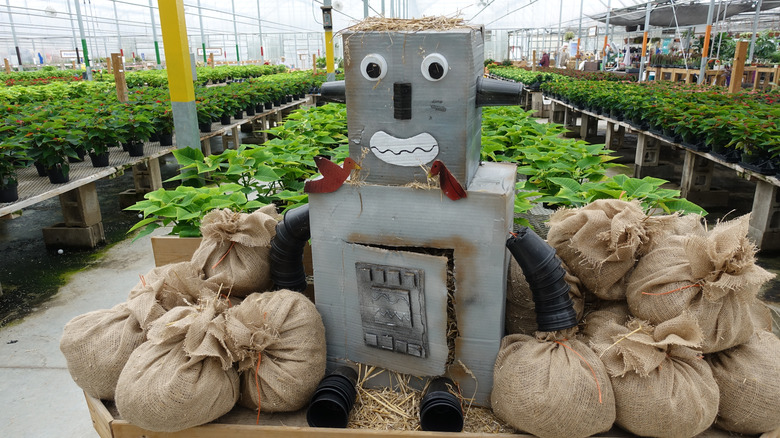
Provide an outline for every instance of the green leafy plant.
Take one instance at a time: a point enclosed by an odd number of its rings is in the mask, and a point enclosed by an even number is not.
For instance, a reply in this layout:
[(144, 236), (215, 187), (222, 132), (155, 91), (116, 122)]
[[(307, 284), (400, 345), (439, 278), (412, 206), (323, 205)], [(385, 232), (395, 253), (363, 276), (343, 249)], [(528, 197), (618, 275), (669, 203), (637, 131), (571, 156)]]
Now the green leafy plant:
[(680, 197), (680, 191), (662, 188), (668, 181), (661, 179), (649, 177), (638, 179), (619, 174), (611, 178), (594, 182), (589, 181), (580, 182), (570, 178), (553, 177), (548, 180), (560, 189), (552, 196), (541, 196), (537, 201), (563, 206), (580, 207), (598, 199), (608, 199), (639, 200), (646, 213), (660, 212), (667, 213), (678, 211), (684, 213), (691, 213), (706, 215), (706, 211), (699, 206), (685, 199)]
[(6, 186), (17, 184), (17, 171), (29, 165), (31, 160), (26, 151), (25, 147), (20, 144), (16, 139), (10, 138), (0, 140), (0, 187), (8, 187)]
[(149, 234), (159, 227), (172, 226), (171, 234), (178, 235), (182, 237), (200, 237), (200, 221), (206, 213), (215, 209), (223, 209), (227, 208), (239, 212), (250, 212), (267, 205), (257, 200), (248, 200), (246, 196), (241, 190), (241, 186), (236, 184), (226, 184), (215, 187), (198, 187), (180, 186), (173, 190), (160, 189), (146, 194), (143, 200), (125, 209), (143, 212), (143, 219), (133, 226), (128, 233), (141, 229), (134, 240)]
[(76, 148), (80, 147), (84, 136), (84, 132), (76, 129), (72, 129), (64, 118), (52, 118), (39, 124), (32, 124), (25, 127), (26, 133), (19, 139), (27, 148), (29, 157), (46, 168), (49, 169), (57, 167), (61, 168), (64, 175), (68, 175), (69, 171), (68, 157), (79, 158)]

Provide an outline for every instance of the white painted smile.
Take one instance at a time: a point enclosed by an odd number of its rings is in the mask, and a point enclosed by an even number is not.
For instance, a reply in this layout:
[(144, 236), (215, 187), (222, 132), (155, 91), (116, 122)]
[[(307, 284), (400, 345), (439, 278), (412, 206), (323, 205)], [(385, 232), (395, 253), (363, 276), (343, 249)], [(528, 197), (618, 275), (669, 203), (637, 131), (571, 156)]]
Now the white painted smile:
[(430, 162), (438, 155), (439, 151), (438, 143), (433, 136), (427, 133), (422, 133), (407, 139), (401, 139), (392, 136), (383, 131), (379, 131), (373, 134), (369, 142), (371, 152), (379, 159), (389, 164), (407, 167), (419, 166)]

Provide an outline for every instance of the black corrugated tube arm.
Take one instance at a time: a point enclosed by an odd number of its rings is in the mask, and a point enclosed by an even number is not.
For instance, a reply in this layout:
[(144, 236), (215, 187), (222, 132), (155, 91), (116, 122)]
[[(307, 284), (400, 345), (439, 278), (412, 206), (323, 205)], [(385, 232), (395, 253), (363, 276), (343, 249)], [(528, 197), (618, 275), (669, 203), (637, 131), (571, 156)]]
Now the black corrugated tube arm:
[(339, 81), (323, 82), (320, 88), (320, 99), (329, 102), (346, 103), (346, 89), (344, 79)]
[(275, 290), (282, 289), (287, 289), (301, 292), (305, 290), (307, 285), (303, 262), (303, 254), (306, 243), (310, 238), (309, 215), (309, 205), (307, 204), (287, 211), (282, 221), (277, 224), (275, 237), (271, 240), (270, 259), (270, 271)]
[(573, 302), (569, 295), (570, 287), (564, 279), (566, 273), (554, 249), (528, 227), (523, 227), (506, 241), (506, 245), (521, 268), (531, 289), (535, 307), (538, 330), (548, 332), (561, 330), (573, 327), (578, 324), (576, 312), (573, 307)]

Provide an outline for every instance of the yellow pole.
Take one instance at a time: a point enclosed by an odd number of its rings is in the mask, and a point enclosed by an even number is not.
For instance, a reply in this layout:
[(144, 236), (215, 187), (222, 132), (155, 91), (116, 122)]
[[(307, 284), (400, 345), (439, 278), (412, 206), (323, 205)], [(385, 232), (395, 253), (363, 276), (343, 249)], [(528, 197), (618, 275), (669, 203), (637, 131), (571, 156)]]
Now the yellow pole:
[(192, 68), (187, 33), (183, 0), (162, 0), (158, 1), (160, 19), (169, 83), (170, 96), (173, 113), (177, 147), (200, 147), (200, 140), (193, 82)]
[(326, 63), (327, 81), (335, 81), (334, 51), (333, 50), (332, 14), (332, 8), (330, 4), (330, 0), (325, 0), (324, 4), (321, 8), (323, 12), (323, 25), (325, 33)]

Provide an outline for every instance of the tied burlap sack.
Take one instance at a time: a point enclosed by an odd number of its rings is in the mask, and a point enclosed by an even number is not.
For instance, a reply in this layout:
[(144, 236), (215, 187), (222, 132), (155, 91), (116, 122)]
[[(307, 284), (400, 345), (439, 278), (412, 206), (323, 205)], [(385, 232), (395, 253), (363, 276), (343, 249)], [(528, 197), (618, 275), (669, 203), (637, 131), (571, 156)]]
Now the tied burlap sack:
[[(201, 278), (198, 272), (190, 262), (184, 262), (170, 264), (154, 268), (144, 275), (140, 275), (140, 280), (131, 290), (129, 294), (129, 300), (142, 294), (152, 294), (166, 311), (181, 306), (194, 305), (202, 298), (212, 298), (218, 290), (220, 286)], [(228, 294), (227, 289), (222, 294)]]
[(113, 401), (118, 378), (132, 352), (145, 341), (148, 325), (166, 312), (156, 301), (153, 295), (142, 295), (109, 309), (93, 311), (76, 317), (67, 323), (64, 328), (60, 343), (60, 349), (65, 357), (69, 372), (76, 383), (88, 394), (96, 398)]
[(307, 404), (325, 372), (326, 360), (326, 347), (324, 326), (314, 304), (301, 294), (287, 290), (250, 294), (241, 304), (226, 311), (225, 316), (228, 347), (238, 362), (238, 369), (241, 374), (241, 405), (264, 412), (282, 412), (298, 410)]
[[(509, 273), (507, 280), (507, 290), (505, 320), (505, 328), (506, 334), (513, 334), (517, 333), (531, 335), (537, 331), (535, 305), (530, 287), (518, 263), (514, 258), (510, 258)], [(563, 267), (566, 272), (564, 279), (570, 287), (569, 297), (571, 297), (578, 320), (582, 318), (585, 305), (582, 290), (582, 285), (578, 278), (571, 274), (569, 268), (563, 263)]]
[(270, 205), (250, 214), (234, 212), (228, 209), (211, 211), (201, 221), (202, 242), (193, 255), (191, 262), (195, 268), (201, 272), (203, 277), (229, 291), (231, 296), (243, 297), (251, 293), (265, 291), (272, 286), (269, 257), (270, 243), (275, 234), (275, 227), (279, 218), (274, 205)]
[(708, 429), (715, 420), (718, 409), (719, 395), (718, 388), (709, 366), (696, 348), (703, 336), (692, 315), (685, 313), (675, 319), (667, 321), (655, 327), (644, 321), (633, 319), (624, 324), (614, 321), (604, 321), (592, 329), (594, 333), (590, 339), (591, 346), (601, 359), (609, 374), (616, 401), (616, 424), (638, 436), (667, 437), (692, 437)]
[(152, 431), (173, 432), (210, 422), (230, 411), (239, 398), (239, 377), (232, 365), (232, 357), (224, 345), (225, 329), (224, 315), (217, 316), (218, 306), (215, 301), (205, 301), (198, 307), (176, 307), (154, 322), (148, 332), (148, 339), (134, 351), (121, 373), (117, 384), (116, 405), (122, 418), (138, 426)]
[(720, 351), (745, 342), (749, 339), (754, 330), (751, 313), (760, 286), (774, 276), (755, 264), (755, 246), (746, 238), (749, 220), (747, 215), (732, 221), (720, 223), (712, 230), (704, 235), (670, 236), (657, 244), (655, 248), (642, 258), (630, 276), (627, 291), (627, 299), (632, 314), (655, 324), (674, 318), (687, 310), (693, 314), (702, 330), (704, 337), (701, 348), (704, 353)]
[(720, 391), (720, 404), (716, 424), (723, 429), (744, 434), (760, 434), (780, 428), (780, 340), (771, 332), (757, 330), (747, 343), (706, 356)]
[(629, 311), (627, 303), (620, 301), (604, 301), (599, 309), (591, 311), (585, 315), (581, 325), (580, 338), (585, 343), (590, 344), (592, 338), (599, 330), (603, 326), (614, 323), (617, 324), (624, 324), (632, 317)]
[(596, 354), (583, 343), (573, 338), (576, 328), (560, 332), (548, 333), (537, 333), (536, 337), (517, 334), (503, 337), (495, 365), (491, 404), (495, 415), (515, 428), (543, 438), (550, 437), (585, 437), (610, 429), (615, 419), (615, 401), (607, 372)]
[(558, 255), (571, 269), (573, 274), (580, 279), (587, 290), (604, 300), (621, 300), (625, 298), (624, 276), (634, 267), (642, 244), (648, 242), (648, 234), (644, 223), (647, 218), (637, 201), (629, 202), (611, 199), (595, 201), (582, 208), (559, 210), (550, 216), (550, 229), (547, 236), (548, 242), (556, 250)]

